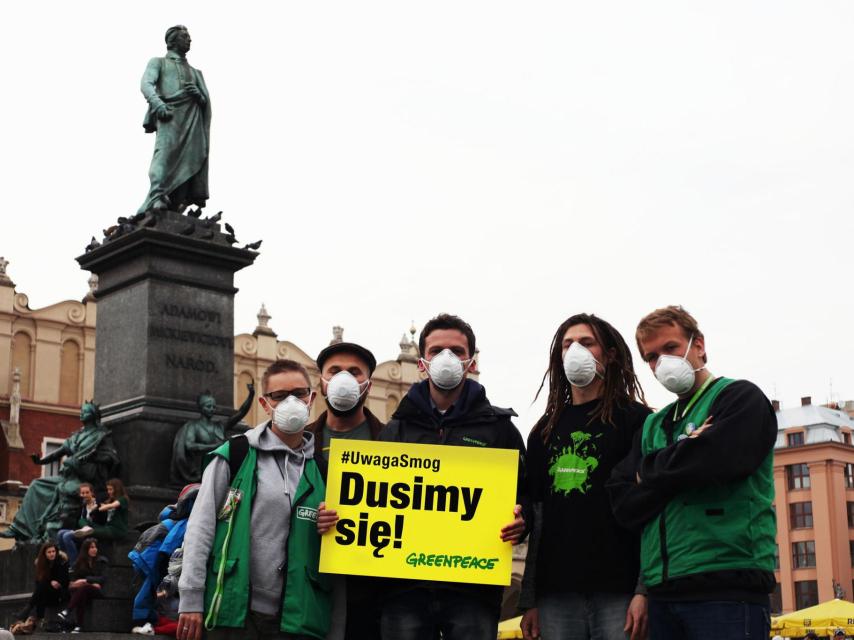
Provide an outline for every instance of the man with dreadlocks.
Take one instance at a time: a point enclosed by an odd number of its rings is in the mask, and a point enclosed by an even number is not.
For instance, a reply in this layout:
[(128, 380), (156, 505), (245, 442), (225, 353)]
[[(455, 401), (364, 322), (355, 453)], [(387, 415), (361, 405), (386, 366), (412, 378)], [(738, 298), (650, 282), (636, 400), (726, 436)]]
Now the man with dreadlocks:
[(639, 536), (617, 525), (604, 487), (613, 467), (630, 452), (633, 438), (650, 412), (644, 403), (643, 392), (634, 373), (631, 354), (622, 336), (607, 322), (591, 314), (578, 314), (566, 319), (558, 328), (551, 343), (549, 364), (539, 391), (548, 379), (549, 393), (545, 412), (528, 437), (528, 467), (529, 489), (535, 512), (534, 532), (530, 542), (520, 603), (525, 612), (521, 625), (526, 640), (539, 637), (545, 640), (619, 640), (629, 635), (634, 640), (646, 637), (646, 598), (638, 584)]

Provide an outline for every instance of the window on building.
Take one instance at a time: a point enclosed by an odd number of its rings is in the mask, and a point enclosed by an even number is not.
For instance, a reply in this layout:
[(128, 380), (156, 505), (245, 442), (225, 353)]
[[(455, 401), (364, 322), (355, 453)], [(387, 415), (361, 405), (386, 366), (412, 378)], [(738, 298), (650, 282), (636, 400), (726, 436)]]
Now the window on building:
[(771, 612), (775, 614), (779, 614), (782, 610), (782, 603), (781, 584), (776, 582), (775, 590), (771, 593), (770, 600), (770, 606)]
[(812, 502), (797, 502), (789, 504), (790, 510), (790, 528), (809, 528), (813, 526)]
[(780, 566), (779, 551), (779, 544), (775, 544), (775, 570), (779, 570)]
[(809, 469), (808, 465), (804, 463), (787, 465), (786, 468), (788, 479), (788, 487), (790, 490), (799, 489), (805, 489), (810, 487), (810, 482)]
[(81, 353), (79, 345), (74, 340), (66, 340), (62, 345), (61, 349), (60, 370), (60, 404), (69, 405), (79, 405), (81, 401), (80, 396), (80, 385)]
[(854, 540), (849, 540), (849, 548), (851, 559), (851, 566), (854, 567)]
[[(42, 458), (58, 450), (62, 445), (63, 441), (58, 439), (49, 439), (45, 438), (43, 441), (42, 454)], [(42, 477), (58, 476), (62, 462), (63, 458), (46, 465), (42, 465)]]
[(31, 391), (30, 386), (32, 355), (32, 341), (29, 335), (22, 331), (15, 334), (13, 338), (12, 363), (12, 372), (16, 367), (20, 372), (20, 392), (22, 400), (27, 400), (31, 399)]
[(849, 432), (843, 432), (843, 443), (847, 445), (851, 445), (851, 433)]
[(854, 527), (854, 502), (850, 501), (846, 503), (847, 508), (848, 526), (850, 527)]
[(795, 581), (794, 585), (795, 589), (795, 608), (800, 609), (812, 606), (818, 604), (818, 596), (817, 581), (814, 580), (810, 581)]
[(793, 447), (800, 446), (804, 445), (804, 432), (788, 433), (787, 436), (787, 443), (789, 447)]
[(845, 484), (846, 488), (854, 488), (854, 464), (850, 463), (846, 463), (845, 468)]
[(792, 542), (793, 564), (793, 568), (808, 568), (816, 566), (815, 551), (815, 545), (814, 541)]

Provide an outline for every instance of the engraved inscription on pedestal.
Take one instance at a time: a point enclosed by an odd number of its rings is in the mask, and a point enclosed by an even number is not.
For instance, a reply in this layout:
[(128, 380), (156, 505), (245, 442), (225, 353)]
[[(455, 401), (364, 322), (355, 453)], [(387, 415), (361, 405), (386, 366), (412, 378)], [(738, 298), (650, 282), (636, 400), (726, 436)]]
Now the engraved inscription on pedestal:
[[(209, 359), (209, 348), (214, 347), (226, 348), (233, 353), (233, 337), (222, 330), (222, 313), (211, 309), (172, 304), (162, 304), (160, 314), (163, 324), (153, 324), (149, 326), (149, 337), (154, 340), (171, 341), (174, 350), (165, 352), (164, 366), (168, 368), (189, 370), (207, 373), (215, 373), (219, 371), (216, 362)], [(198, 329), (185, 329), (177, 326), (176, 320), (195, 322)]]
[(171, 391), (157, 382), (149, 388), (155, 395), (176, 398), (188, 403), (194, 408), (198, 389), (209, 389), (222, 406), (231, 406), (233, 397), (233, 319), (232, 296), (211, 290), (194, 290), (183, 285), (157, 282), (152, 284), (152, 298), (149, 308), (147, 333), (149, 354), (147, 366), (151, 375), (159, 375), (163, 384), (178, 387)]

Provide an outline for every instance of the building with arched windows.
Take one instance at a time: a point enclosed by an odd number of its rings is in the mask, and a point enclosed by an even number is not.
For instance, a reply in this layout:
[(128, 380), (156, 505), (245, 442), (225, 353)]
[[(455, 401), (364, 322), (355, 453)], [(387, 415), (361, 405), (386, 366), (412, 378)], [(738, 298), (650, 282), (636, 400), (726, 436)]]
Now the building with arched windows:
[[(79, 426), (79, 411), (82, 400), (94, 398), (94, 384), (97, 302), (95, 297), (97, 278), (90, 279), (90, 290), (82, 301), (67, 300), (39, 309), (31, 309), (26, 294), (18, 292), (6, 272), (7, 261), (0, 257), (0, 439), (0, 531), (11, 521), (27, 486), (36, 477), (54, 475), (58, 470), (57, 464), (39, 468), (29, 459), (32, 453), (46, 454), (57, 448)], [(308, 369), (313, 386), (319, 385), (319, 372), (313, 358), (291, 341), (281, 340), (270, 326), (270, 316), (262, 305), (254, 332), (237, 334), (234, 339), (234, 407), (239, 407), (247, 396), (247, 384), (259, 382), (265, 369), (276, 359), (287, 358), (298, 361)], [(366, 405), (381, 421), (387, 421), (411, 385), (420, 379), (414, 326), (400, 341), (397, 359), (378, 363)], [(263, 420), (261, 409), (255, 402), (243, 422), (254, 426)], [(312, 408), (312, 420), (327, 407), (320, 395)], [(334, 326), (332, 342), (343, 341), (343, 328)], [(0, 541), (0, 549), (10, 545), (11, 541)]]

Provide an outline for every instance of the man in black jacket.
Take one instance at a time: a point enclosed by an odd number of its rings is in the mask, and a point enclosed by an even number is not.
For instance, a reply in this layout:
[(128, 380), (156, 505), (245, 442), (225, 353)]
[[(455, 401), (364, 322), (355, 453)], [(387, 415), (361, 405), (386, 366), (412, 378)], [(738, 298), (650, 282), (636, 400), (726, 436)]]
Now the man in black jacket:
[(649, 634), (657, 640), (701, 640), (769, 637), (769, 593), (774, 587), (775, 522), (773, 508), (773, 449), (778, 431), (774, 409), (759, 388), (747, 381), (716, 377), (708, 371), (704, 337), (693, 317), (681, 307), (671, 306), (654, 311), (641, 320), (636, 333), (640, 353), (663, 386), (677, 396), (677, 400), (648, 417), (627, 458), (614, 469), (609, 484), (610, 500), (618, 523), (641, 531), (641, 572), (649, 593)]
[[(315, 360), (320, 372), (319, 390), (328, 406), (306, 430), (315, 434), (315, 456), (328, 461), (331, 440), (337, 438), (361, 440), (376, 440), (385, 425), (365, 407), (370, 389), (372, 375), (376, 367), (376, 359), (368, 349), (356, 343), (341, 342), (331, 344), (322, 350)], [(375, 640), (380, 634), (376, 592), (378, 581), (373, 578), (351, 575), (338, 584), (344, 588), (346, 601), (346, 617), (343, 640)], [(333, 631), (340, 625), (339, 608), (333, 607)], [(337, 514), (332, 510), (326, 510), (324, 501), (319, 508), (319, 514)]]
[[(517, 544), (523, 537), (525, 529), (521, 503), (525, 485), (524, 469), (525, 451), (522, 437), (512, 422), (513, 410), (491, 406), (482, 385), (467, 378), (468, 372), (474, 369), (475, 337), (471, 327), (459, 317), (441, 313), (426, 324), (419, 337), (420, 369), (428, 374), (428, 379), (413, 386), (401, 402), (386, 428), (380, 435), (380, 440), (413, 443), (517, 449), (519, 453), (517, 504), (514, 511), (515, 519), (501, 530), (502, 540)], [(443, 640), (491, 640), (495, 638), (500, 609), (502, 591), (500, 587), (457, 583), (404, 580), (387, 580), (381, 619), (382, 638), (398, 640), (433, 640), (441, 630)]]

